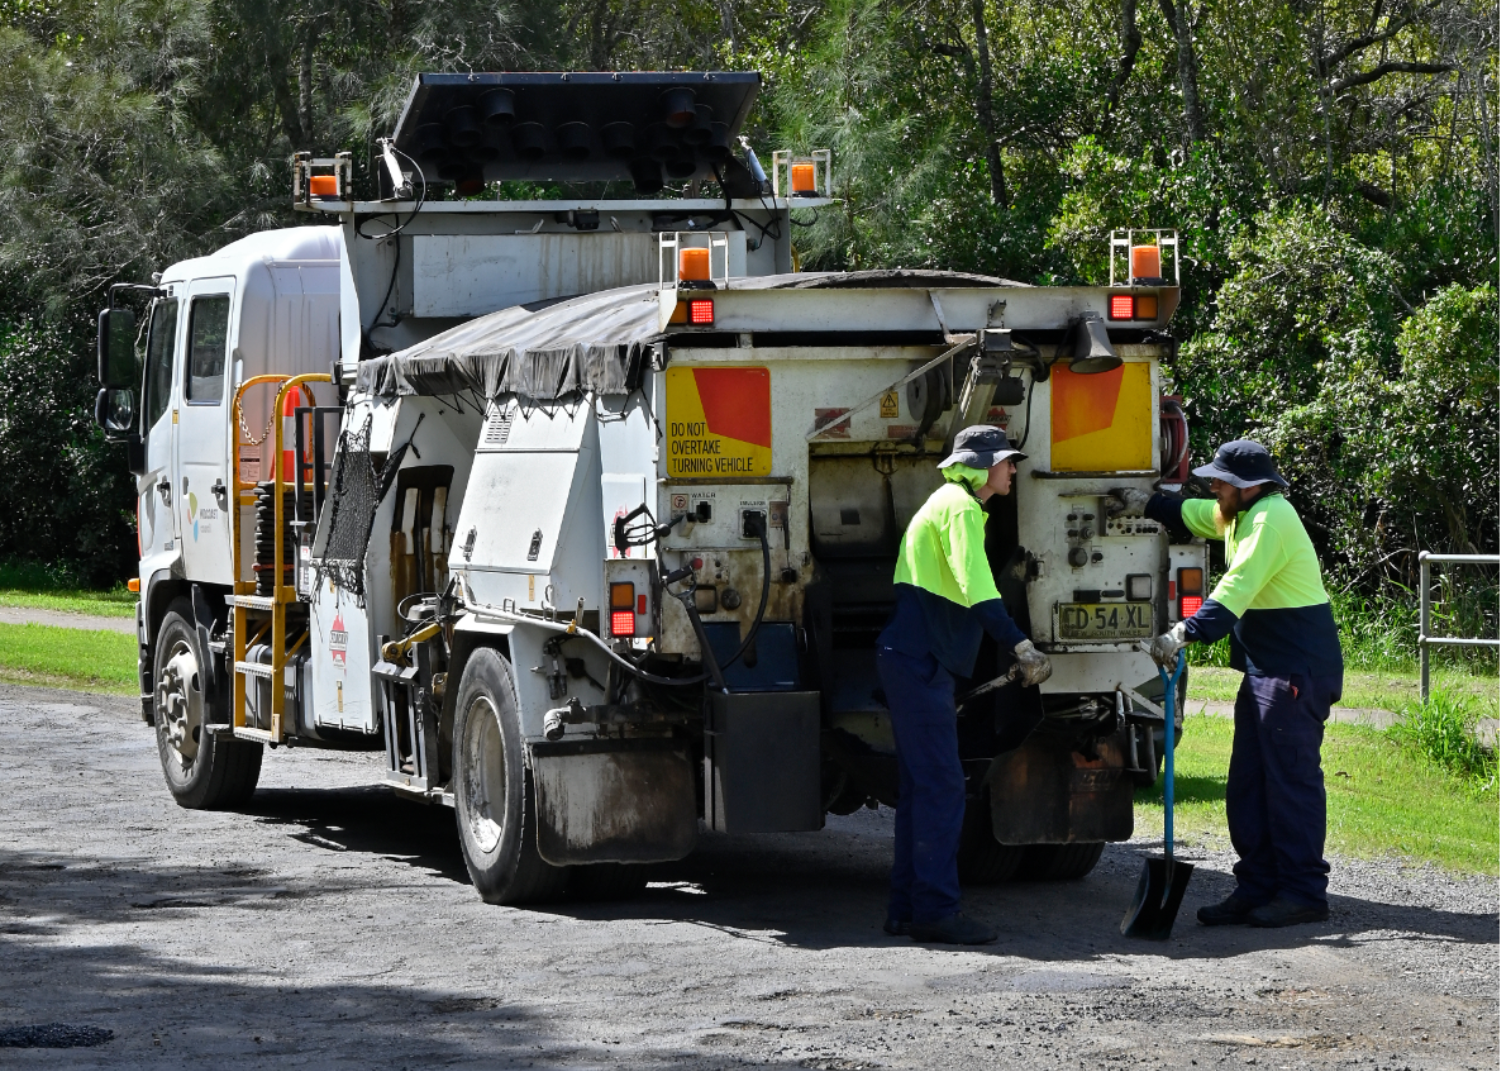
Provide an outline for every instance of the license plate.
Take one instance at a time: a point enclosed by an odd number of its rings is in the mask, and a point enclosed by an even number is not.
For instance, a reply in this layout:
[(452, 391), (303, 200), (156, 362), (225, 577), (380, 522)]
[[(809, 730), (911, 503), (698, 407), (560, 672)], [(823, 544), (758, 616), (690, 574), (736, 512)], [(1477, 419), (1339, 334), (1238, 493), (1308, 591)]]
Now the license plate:
[(1150, 638), (1154, 632), (1154, 619), (1152, 604), (1148, 602), (1112, 603), (1059, 603), (1059, 640), (1106, 641), (1129, 640)]

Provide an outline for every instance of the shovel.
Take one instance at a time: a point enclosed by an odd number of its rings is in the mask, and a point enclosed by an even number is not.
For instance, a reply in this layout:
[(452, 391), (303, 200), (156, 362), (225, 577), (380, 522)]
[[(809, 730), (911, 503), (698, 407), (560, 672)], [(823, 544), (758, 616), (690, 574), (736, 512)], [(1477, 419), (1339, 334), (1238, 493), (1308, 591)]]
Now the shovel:
[(1186, 655), (1180, 651), (1174, 671), (1169, 676), (1164, 668), (1159, 667), (1158, 672), (1165, 686), (1163, 705), (1165, 714), (1164, 857), (1147, 857), (1133, 903), (1121, 923), (1121, 931), (1124, 936), (1163, 941), (1169, 938), (1194, 866), (1173, 858), (1174, 753), (1175, 747), (1175, 695), (1177, 682), (1183, 670)]

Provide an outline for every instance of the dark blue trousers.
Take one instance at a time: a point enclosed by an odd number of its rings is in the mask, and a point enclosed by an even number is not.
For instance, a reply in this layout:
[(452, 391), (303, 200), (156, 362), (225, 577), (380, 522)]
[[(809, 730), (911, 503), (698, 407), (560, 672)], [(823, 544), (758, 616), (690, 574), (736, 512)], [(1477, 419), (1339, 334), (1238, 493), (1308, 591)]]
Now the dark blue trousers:
[(889, 915), (893, 919), (930, 923), (958, 912), (960, 896), (957, 855), (965, 808), (965, 782), (958, 747), (953, 678), (931, 654), (916, 658), (882, 646), (878, 651), (878, 671), (887, 698), (896, 743), (899, 783)]
[(1259, 676), (1245, 675), (1235, 703), (1235, 729), (1226, 792), (1226, 812), (1231, 840), (1240, 858), (1233, 869), (1238, 883), (1236, 895), (1254, 905), (1263, 904), (1278, 896), (1303, 905), (1326, 906), (1329, 865), (1323, 856), (1326, 833), (1326, 799), (1320, 753), (1325, 721), (1341, 693), (1342, 677)]

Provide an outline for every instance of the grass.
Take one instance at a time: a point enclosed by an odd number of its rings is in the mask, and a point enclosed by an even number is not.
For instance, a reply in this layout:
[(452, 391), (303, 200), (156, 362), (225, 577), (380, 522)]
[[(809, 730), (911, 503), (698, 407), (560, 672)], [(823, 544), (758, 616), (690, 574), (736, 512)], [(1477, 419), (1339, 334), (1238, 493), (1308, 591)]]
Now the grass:
[(45, 685), (119, 694), (138, 694), (136, 638), (130, 634), (31, 624), (12, 625), (0, 623), (0, 682)]
[(36, 563), (34, 562), (0, 562), (0, 606), (43, 609), (131, 619), (134, 615), (137, 596), (120, 583), (110, 590), (90, 589), (68, 574)]
[(1493, 790), (1500, 775), (1500, 760), (1494, 752), (1480, 745), (1476, 737), (1477, 724), (1480, 718), (1480, 706), (1471, 696), (1445, 689), (1432, 691), (1427, 702), (1411, 702), (1402, 711), (1402, 719), (1388, 730), (1388, 735), (1412, 753), (1421, 756), (1474, 786), (1480, 791)]
[[(1485, 792), (1381, 732), (1364, 727), (1329, 724), (1322, 753), (1328, 797), (1328, 853), (1359, 858), (1397, 857), (1419, 863), (1427, 861), (1455, 873), (1500, 874), (1500, 842), (1494, 789)], [(1225, 786), (1233, 732), (1231, 719), (1209, 716), (1188, 716), (1176, 757), (1177, 785), (1174, 823), (1178, 840), (1189, 846), (1229, 849), (1225, 809)], [(1136, 793), (1137, 834), (1161, 836), (1163, 810), (1160, 784)]]

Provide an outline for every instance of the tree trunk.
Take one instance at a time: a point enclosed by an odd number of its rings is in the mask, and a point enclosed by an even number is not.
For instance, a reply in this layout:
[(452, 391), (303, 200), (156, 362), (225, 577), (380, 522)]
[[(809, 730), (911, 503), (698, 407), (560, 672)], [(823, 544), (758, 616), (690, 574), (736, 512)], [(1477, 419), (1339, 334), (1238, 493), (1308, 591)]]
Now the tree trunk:
[(1160, 7), (1173, 31), (1177, 46), (1179, 78), (1183, 103), (1184, 120), (1189, 146), (1203, 139), (1203, 128), (1198, 94), (1196, 53), (1193, 44), (1189, 0), (1159, 0)]
[(976, 40), (976, 50), (979, 69), (979, 94), (978, 105), (979, 117), (986, 136), (986, 158), (990, 174), (992, 203), (1000, 207), (1008, 207), (1008, 196), (993, 105), (993, 72), (984, 7), (985, 0), (971, 0), (972, 17)]
[(1485, 149), (1485, 185), (1490, 193), (1490, 230), (1494, 240), (1494, 250), (1500, 255), (1500, 199), (1496, 195), (1496, 157), (1493, 138), (1490, 131), (1490, 107), (1486, 99), (1490, 90), (1490, 76), (1481, 71), (1474, 84), (1479, 91), (1479, 122), (1484, 133)]
[(1106, 92), (1106, 101), (1101, 133), (1108, 131), (1121, 94), (1132, 72), (1142, 41), (1142, 37), (1137, 26), (1136, 13), (1136, 0), (1121, 0), (1120, 38), (1121, 42), (1121, 55), (1117, 63), (1116, 72)]
[[(298, 121), (305, 139), (311, 141), (313, 134), (313, 90), (314, 56), (317, 34), (315, 25), (309, 21), (303, 28), (298, 71)], [(310, 150), (314, 147), (310, 144), (300, 147)]]

